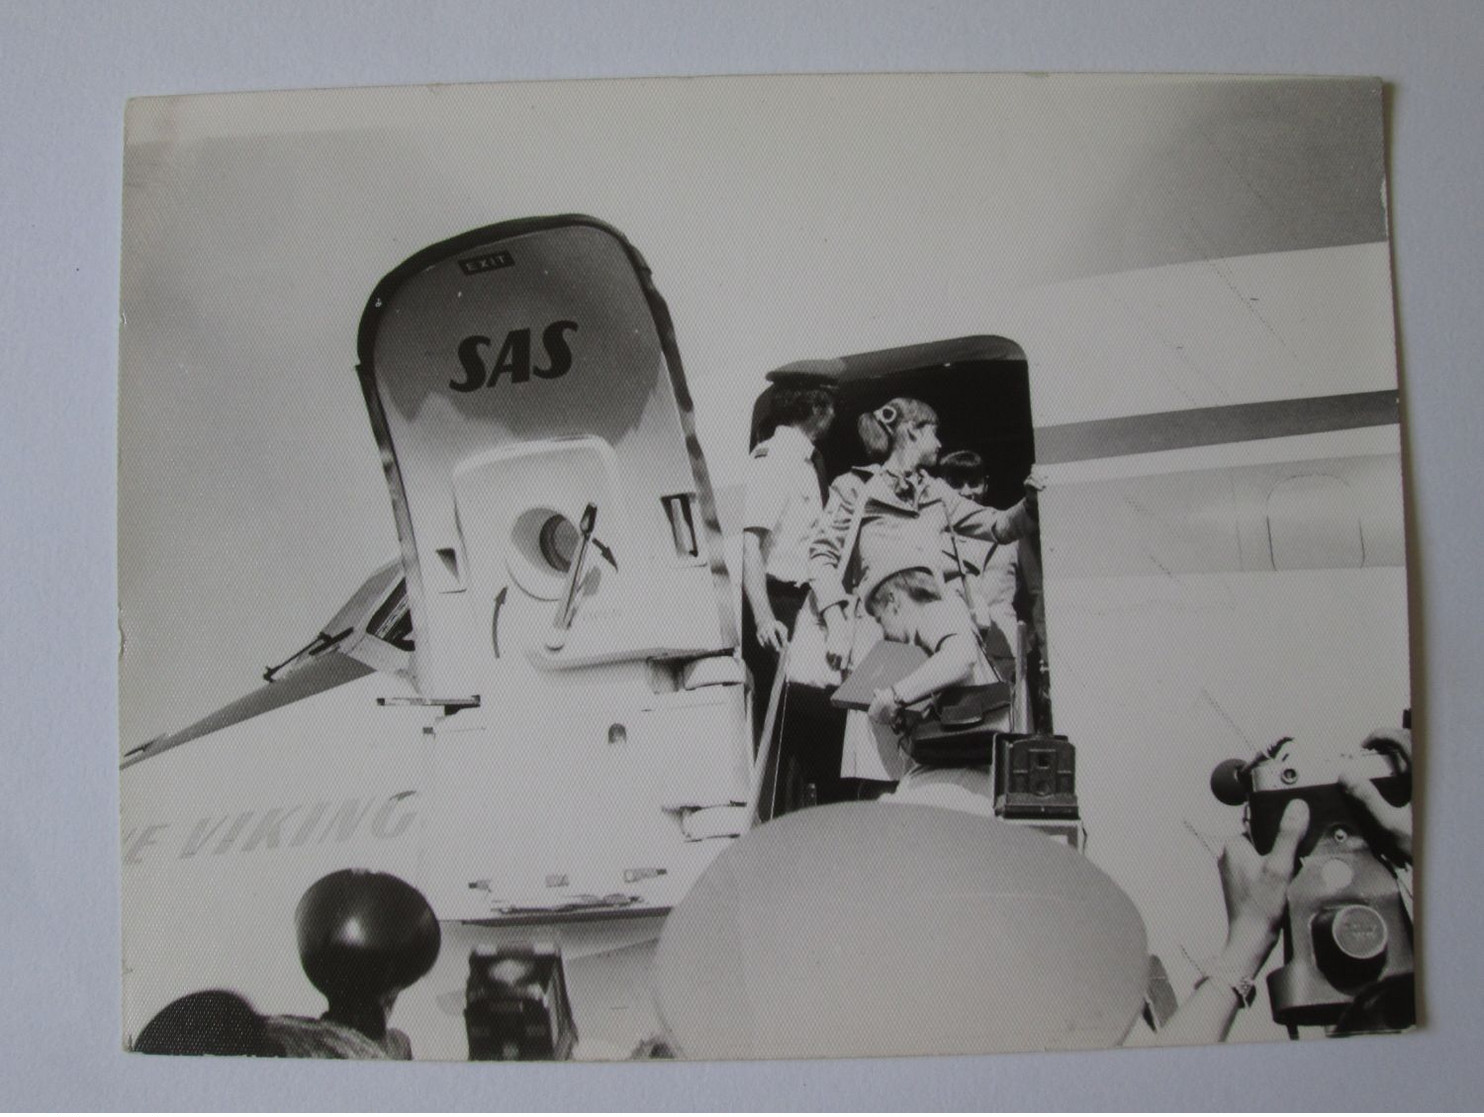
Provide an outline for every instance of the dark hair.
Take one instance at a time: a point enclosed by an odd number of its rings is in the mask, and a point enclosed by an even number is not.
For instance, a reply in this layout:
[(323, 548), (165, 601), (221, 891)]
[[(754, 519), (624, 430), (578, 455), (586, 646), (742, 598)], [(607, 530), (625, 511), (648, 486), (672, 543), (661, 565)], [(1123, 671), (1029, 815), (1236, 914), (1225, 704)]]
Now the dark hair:
[(872, 617), (878, 616), (885, 603), (884, 594), (889, 591), (902, 593), (911, 600), (923, 604), (942, 599), (937, 581), (929, 571), (918, 568), (909, 568), (897, 572), (884, 579), (872, 591), (866, 604), (867, 611)]
[(884, 461), (889, 455), (899, 430), (937, 423), (939, 418), (933, 408), (919, 400), (907, 397), (897, 397), (875, 410), (861, 414), (857, 422), (858, 435), (870, 459), (876, 462)]
[(321, 878), (303, 894), (295, 913), (298, 948), (305, 975), (333, 1004), (338, 1000), (376, 1000), (386, 993), (400, 991), (422, 978), (433, 966), (440, 951), (441, 933), (436, 916), (424, 896), (415, 888), (391, 874), (348, 868)]
[(818, 387), (802, 387), (798, 388), (774, 388), (770, 402), (770, 416), (775, 425), (787, 425), (796, 426), (808, 420), (821, 411), (834, 408), (834, 398), (829, 390)]
[(266, 1037), (264, 1021), (244, 998), (230, 991), (208, 990), (183, 996), (165, 1007), (146, 1024), (131, 1048), (140, 1054), (270, 1056), (281, 1054)]
[(970, 450), (958, 450), (944, 455), (940, 458), (935, 471), (940, 478), (956, 487), (965, 483), (976, 484), (984, 482), (988, 476), (984, 460), (977, 452)]

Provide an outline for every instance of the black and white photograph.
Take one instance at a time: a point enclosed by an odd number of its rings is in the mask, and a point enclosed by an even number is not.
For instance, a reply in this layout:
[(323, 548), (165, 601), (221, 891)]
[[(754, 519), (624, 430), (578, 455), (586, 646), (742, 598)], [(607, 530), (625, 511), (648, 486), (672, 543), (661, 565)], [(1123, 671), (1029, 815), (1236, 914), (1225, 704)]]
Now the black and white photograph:
[(118, 544), (122, 1047), (130, 1052), (356, 1059), (650, 1061), (965, 1055), (1386, 1036), (1416, 1029), (1411, 643), (1383, 83), (1374, 77), (838, 74), (418, 86), (136, 98), (125, 113), (119, 347)]

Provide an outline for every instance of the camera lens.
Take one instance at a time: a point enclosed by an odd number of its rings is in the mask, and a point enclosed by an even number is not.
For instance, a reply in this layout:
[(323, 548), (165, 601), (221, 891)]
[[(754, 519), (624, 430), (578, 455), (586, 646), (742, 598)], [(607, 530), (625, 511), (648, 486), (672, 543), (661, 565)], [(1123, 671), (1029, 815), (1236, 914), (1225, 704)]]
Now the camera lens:
[(1328, 908), (1317, 915), (1312, 925), (1315, 960), (1326, 977), (1339, 988), (1346, 988), (1375, 978), (1385, 964), (1389, 939), (1386, 923), (1378, 912), (1368, 905), (1353, 903)]
[(1367, 961), (1385, 953), (1388, 939), (1386, 926), (1380, 915), (1368, 905), (1353, 904), (1337, 909), (1329, 925), (1328, 930), (1336, 946), (1348, 957), (1360, 961)]

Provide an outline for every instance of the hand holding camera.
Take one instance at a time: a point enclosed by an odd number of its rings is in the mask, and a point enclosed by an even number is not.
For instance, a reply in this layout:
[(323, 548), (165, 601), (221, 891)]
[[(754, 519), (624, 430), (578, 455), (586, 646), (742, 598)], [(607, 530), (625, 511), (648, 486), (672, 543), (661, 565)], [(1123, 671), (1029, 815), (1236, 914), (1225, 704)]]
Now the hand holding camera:
[(1255, 975), (1276, 942), (1288, 901), (1287, 890), (1295, 874), (1298, 848), (1310, 825), (1310, 806), (1301, 798), (1289, 801), (1281, 817), (1278, 832), (1270, 850), (1264, 857), (1247, 838), (1237, 837), (1227, 843), (1217, 863), (1228, 917), (1227, 941), (1219, 966), (1225, 971), (1240, 972), (1245, 978)]
[(1160, 1031), (1166, 1042), (1189, 1044), (1224, 1041), (1239, 1009), (1251, 1004), (1255, 994), (1255, 978), (1275, 944), (1288, 904), (1288, 887), (1293, 878), (1298, 847), (1310, 824), (1309, 804), (1297, 798), (1285, 807), (1272, 848), (1262, 856), (1245, 836), (1232, 839), (1220, 855), (1218, 866), (1228, 918), (1228, 935), (1220, 955), (1202, 970), (1203, 975), (1192, 995)]
[[(1286, 737), (1251, 761), (1229, 760), (1216, 767), (1211, 778), (1212, 793), (1223, 803), (1245, 806), (1251, 846), (1247, 852), (1229, 846), (1223, 857), (1222, 877), (1234, 938), (1256, 944), (1265, 920), (1270, 930), (1282, 921), (1285, 964), (1267, 978), (1274, 1020), (1291, 1028), (1319, 1024), (1334, 1031), (1396, 1030), (1397, 1013), (1375, 1022), (1357, 1021), (1355, 1007), (1381, 989), (1410, 988), (1413, 969), (1411, 925), (1392, 866), (1410, 855), (1410, 740), (1404, 730), (1370, 734), (1360, 754), (1330, 757), (1297, 747)], [(1292, 877), (1283, 884), (1280, 904), (1275, 881), (1286, 870)], [(1263, 854), (1262, 872), (1253, 872), (1253, 859)]]
[[(1338, 781), (1342, 789), (1360, 805), (1385, 835), (1387, 848), (1403, 864), (1410, 864), (1412, 859), (1412, 815), (1410, 805), (1396, 806), (1358, 769), (1347, 768), (1340, 773)], [(1378, 729), (1369, 734), (1362, 744), (1363, 749), (1389, 756), (1400, 773), (1410, 780), (1412, 747), (1410, 729)]]

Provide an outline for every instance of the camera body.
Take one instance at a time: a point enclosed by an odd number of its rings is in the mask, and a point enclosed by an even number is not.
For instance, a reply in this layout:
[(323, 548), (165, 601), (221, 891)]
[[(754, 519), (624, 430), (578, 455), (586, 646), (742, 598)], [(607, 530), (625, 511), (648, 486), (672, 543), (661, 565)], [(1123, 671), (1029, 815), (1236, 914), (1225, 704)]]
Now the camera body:
[(1298, 846), (1299, 869), (1289, 886), (1283, 931), (1285, 964), (1267, 977), (1273, 1020), (1291, 1028), (1306, 1026), (1344, 1027), (1346, 1031), (1395, 1030), (1394, 1025), (1370, 1028), (1354, 1022), (1353, 1004), (1375, 991), (1411, 981), (1414, 966), (1411, 922), (1394, 872), (1376, 852), (1385, 848), (1385, 838), (1369, 815), (1348, 796), (1337, 781), (1342, 770), (1367, 776), (1390, 804), (1401, 807), (1411, 801), (1411, 778), (1392, 757), (1380, 752), (1324, 755), (1297, 748), (1286, 737), (1251, 761), (1231, 760), (1219, 764), (1210, 777), (1213, 794), (1225, 804), (1246, 806), (1249, 836), (1262, 855), (1272, 849), (1284, 811), (1292, 800), (1302, 798), (1310, 808), (1310, 823)]
[(520, 943), (489, 950), (477, 948), (471, 952), (466, 993), (465, 1019), (470, 1061), (545, 1060), (568, 1060), (578, 1038), (560, 950), (553, 944)]
[(994, 814), (1003, 820), (1033, 827), (1077, 850), (1085, 849), (1087, 838), (1082, 825), (1076, 789), (1075, 748), (1064, 735), (999, 733), (996, 738), (992, 775)]
[(1080, 818), (1075, 784), (1075, 747), (1063, 736), (998, 734), (993, 769), (994, 804), (996, 815), (1008, 819), (1041, 820), (1076, 820)]

